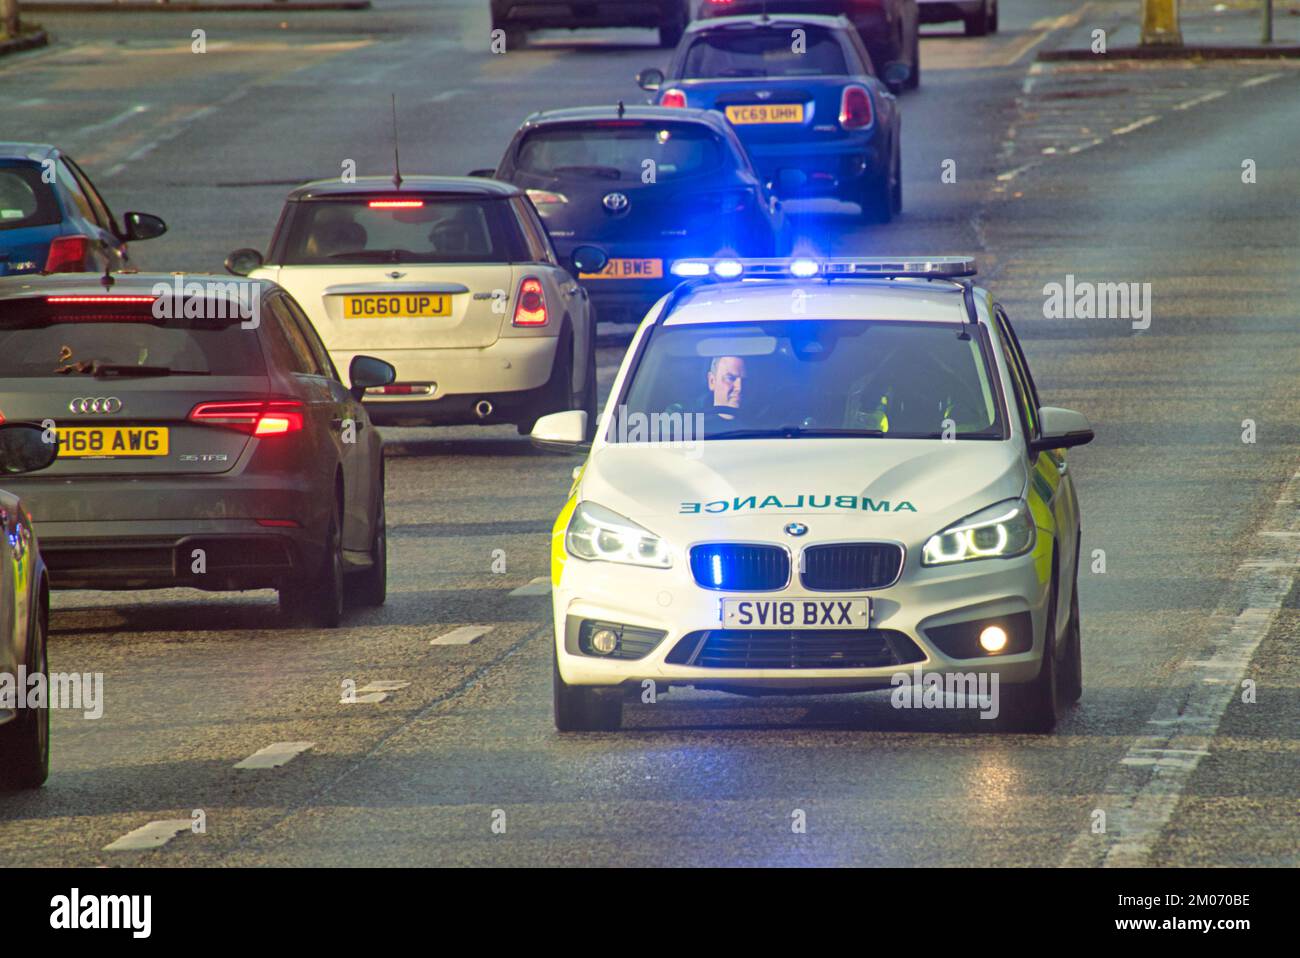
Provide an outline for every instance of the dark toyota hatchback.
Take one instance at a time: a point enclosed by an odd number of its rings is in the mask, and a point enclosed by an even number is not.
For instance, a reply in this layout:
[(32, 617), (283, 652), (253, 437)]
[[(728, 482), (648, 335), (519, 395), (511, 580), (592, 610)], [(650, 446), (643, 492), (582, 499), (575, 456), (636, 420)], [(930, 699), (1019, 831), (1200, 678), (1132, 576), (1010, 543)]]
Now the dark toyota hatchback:
[(298, 304), (276, 284), (195, 274), (0, 278), (0, 413), (6, 421), (40, 424), (59, 442), (59, 457), (42, 474), (6, 479), (6, 490), (21, 496), (31, 513), (54, 588), (132, 589), (188, 586), (209, 590), (278, 588), (282, 608), (291, 620), (333, 627), (343, 615), (345, 597), (361, 605), (379, 605), (385, 597), (386, 565), (382, 445), (358, 398), (363, 389), (392, 382), (392, 366), (370, 357), (354, 357), (346, 386)]
[(771, 257), (782, 253), (787, 242), (782, 206), (759, 177), (738, 137), (721, 114), (702, 110), (623, 105), (563, 109), (533, 114), (519, 127), (494, 175), (523, 189), (537, 209), (562, 260), (567, 261), (578, 246), (593, 244), (609, 254), (608, 263), (599, 274), (579, 274), (601, 321), (639, 322), (648, 307), (676, 284), (670, 264), (678, 258), (718, 256)]

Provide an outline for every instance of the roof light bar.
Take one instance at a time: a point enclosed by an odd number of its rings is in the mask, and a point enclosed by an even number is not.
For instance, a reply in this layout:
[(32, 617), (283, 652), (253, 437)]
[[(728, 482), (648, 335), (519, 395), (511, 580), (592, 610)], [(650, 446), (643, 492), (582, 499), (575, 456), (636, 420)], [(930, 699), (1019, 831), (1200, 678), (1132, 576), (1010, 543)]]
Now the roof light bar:
[(797, 257), (789, 259), (688, 259), (674, 261), (669, 269), (672, 275), (682, 278), (698, 278), (712, 275), (722, 279), (745, 278), (811, 278), (819, 276), (828, 279), (860, 277), (938, 279), (953, 279), (976, 275), (977, 267), (974, 258), (958, 256), (933, 257), (873, 258), (825, 258)]

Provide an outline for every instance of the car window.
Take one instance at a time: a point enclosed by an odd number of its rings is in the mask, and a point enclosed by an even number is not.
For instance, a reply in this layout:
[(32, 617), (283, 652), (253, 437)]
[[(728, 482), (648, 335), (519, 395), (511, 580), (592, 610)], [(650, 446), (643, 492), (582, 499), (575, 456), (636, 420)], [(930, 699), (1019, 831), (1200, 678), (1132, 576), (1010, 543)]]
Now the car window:
[(1004, 309), (1000, 305), (995, 307), (996, 313), (1000, 318), (1019, 364), (1023, 378), (1028, 388), (1030, 397), (1036, 410), (1042, 406), (1038, 391), (1021, 344), (1010, 320)]
[(1028, 437), (1033, 438), (1038, 436), (1038, 417), (1037, 408), (1023, 374), (1019, 360), (1007, 334), (1004, 318), (1000, 313), (995, 313), (995, 322), (1003, 353), (1006, 358), (1016, 402), (1019, 408), (1023, 427)]
[(311, 353), (314, 367), (330, 378), (338, 380), (338, 374), (326, 348), (310, 320), (291, 297), (281, 297), (282, 306), (289, 311), (298, 330)]
[(526, 173), (600, 181), (641, 183), (648, 169), (653, 169), (657, 180), (716, 171), (724, 166), (727, 150), (717, 133), (700, 124), (675, 122), (650, 122), (639, 120), (602, 120), (590, 124), (548, 126), (528, 134), (519, 146), (516, 161), (517, 169)]
[[(726, 438), (726, 433), (767, 432), (778, 438), (820, 435), (879, 433), (884, 438), (942, 439), (951, 427), (956, 438), (1004, 439), (1005, 431), (990, 366), (986, 334), (960, 339), (951, 324), (879, 320), (833, 321), (798, 320), (731, 324), (668, 325), (654, 328), (630, 374), (621, 404), (627, 423), (698, 414), (705, 438)], [(634, 434), (628, 428), (619, 427), (623, 436)]]
[(520, 197), (511, 200), (511, 205), (515, 212), (528, 247), (530, 261), (556, 265), (557, 261), (552, 246), (536, 212), (529, 200)]
[(84, 172), (70, 157), (64, 157), (65, 162), (73, 174), (95, 213), (95, 219), (102, 228), (117, 235), (120, 231), (107, 205)]
[(63, 160), (59, 159), (56, 163), (55, 171), (56, 183), (72, 201), (83, 218), (92, 223), (98, 223), (98, 218), (89, 200), (83, 191), (78, 180)]
[(820, 27), (800, 26), (749, 30), (719, 30), (701, 35), (693, 41), (684, 58), (681, 74), (685, 78), (735, 78), (758, 77), (841, 76), (849, 73), (843, 50), (837, 37), (830, 31)]
[(0, 377), (88, 379), (94, 363), (127, 367), (157, 367), (215, 375), (265, 375), (265, 364), (257, 338), (242, 327), (239, 316), (210, 304), (199, 311), (208, 317), (229, 316), (225, 319), (176, 316), (159, 318), (150, 304), (96, 303), (97, 297), (86, 297), (86, 303), (56, 304), (41, 300), (10, 300), (0, 312)]
[[(845, 34), (853, 51), (860, 63), (863, 75), (877, 76), (870, 54), (862, 40), (860, 34), (855, 30), (848, 30)], [(856, 69), (849, 72), (857, 73)]]
[(290, 360), (287, 366), (288, 371), (313, 375), (325, 375), (298, 323), (281, 297), (273, 296), (266, 302), (276, 321), (290, 351)]
[(61, 215), (51, 187), (42, 181), (40, 168), (29, 164), (0, 166), (0, 230), (53, 225), (60, 221)]
[(283, 265), (342, 265), (372, 263), (508, 263), (526, 259), (527, 252), (516, 221), (505, 202), (492, 198), (395, 196), (317, 200), (296, 203), (288, 230), (282, 261)]

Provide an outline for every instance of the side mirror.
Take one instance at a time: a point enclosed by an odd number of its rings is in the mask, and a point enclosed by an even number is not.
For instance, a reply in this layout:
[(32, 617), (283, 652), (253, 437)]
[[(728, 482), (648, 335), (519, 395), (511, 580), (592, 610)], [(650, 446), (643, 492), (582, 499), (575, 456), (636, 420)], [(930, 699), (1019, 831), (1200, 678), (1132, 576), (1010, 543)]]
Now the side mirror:
[(543, 450), (573, 454), (584, 453), (590, 450), (590, 443), (586, 440), (587, 414), (584, 410), (568, 410), (547, 415), (538, 419), (530, 435), (530, 439), (533, 445)]
[(377, 358), (364, 355), (355, 355), (350, 362), (348, 373), (351, 394), (359, 400), (368, 388), (385, 386), (394, 382), (396, 378), (395, 368), (390, 364)]
[(466, 176), (480, 178), (495, 178), (496, 169), (492, 168), (488, 168), (484, 169), (477, 169), (469, 171), (468, 175)]
[(234, 251), (227, 256), (224, 263), (226, 270), (236, 276), (248, 276), (256, 269), (263, 265), (263, 258), (261, 253), (257, 250), (249, 248), (242, 248)]
[(123, 215), (124, 237), (127, 241), (137, 241), (151, 239), (161, 235), (167, 231), (167, 225), (161, 218), (148, 213), (134, 212), (128, 212)]
[(899, 92), (911, 76), (912, 72), (911, 67), (904, 61), (892, 61), (886, 64), (882, 72), (882, 78), (887, 86), (895, 93)]
[(582, 245), (574, 249), (571, 257), (575, 271), (580, 275), (590, 275), (600, 273), (609, 263), (608, 254), (601, 248), (589, 245)]
[(1055, 407), (1042, 407), (1039, 411), (1041, 437), (1030, 444), (1030, 451), (1035, 454), (1054, 449), (1075, 447), (1090, 443), (1094, 438), (1094, 432), (1087, 418), (1077, 411)]
[(27, 473), (44, 469), (53, 463), (57, 457), (59, 449), (57, 441), (48, 443), (45, 439), (45, 430), (39, 426), (15, 423), (0, 426), (0, 474), (11, 475)]
[(665, 80), (665, 75), (663, 71), (656, 68), (649, 68), (639, 72), (636, 76), (636, 81), (639, 87), (648, 92), (656, 92), (660, 90)]

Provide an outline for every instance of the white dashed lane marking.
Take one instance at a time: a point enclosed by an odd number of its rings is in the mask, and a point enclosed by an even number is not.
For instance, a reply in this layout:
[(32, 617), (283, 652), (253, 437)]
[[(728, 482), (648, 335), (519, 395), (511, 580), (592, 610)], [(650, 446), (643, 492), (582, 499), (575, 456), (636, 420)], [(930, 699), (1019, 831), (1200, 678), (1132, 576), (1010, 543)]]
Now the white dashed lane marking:
[(163, 846), (178, 834), (192, 829), (192, 822), (188, 818), (179, 820), (161, 820), (153, 821), (130, 832), (104, 847), (103, 851), (109, 852), (147, 850)]
[(1113, 135), (1124, 135), (1134, 131), (1157, 121), (1159, 117), (1153, 114), (1142, 118), (1126, 125), (1111, 130)]
[(1252, 78), (1241, 83), (1240, 88), (1244, 89), (1264, 84), (1270, 82), (1283, 76), (1283, 73), (1272, 73)]
[(492, 631), (492, 626), (463, 626), (431, 640), (430, 645), (467, 645), (475, 642), (484, 635)]
[(1173, 107), (1174, 110), (1186, 110), (1219, 98), (1226, 95), (1226, 91), (1220, 90), (1215, 90), (1192, 99), (1178, 104)]
[(286, 764), (303, 752), (314, 746), (315, 742), (278, 742), (261, 749), (238, 763), (233, 767), (241, 769), (258, 769), (277, 768)]
[(540, 596), (549, 594), (551, 590), (549, 576), (541, 576), (533, 579), (528, 583), (513, 590), (508, 594), (511, 596)]

